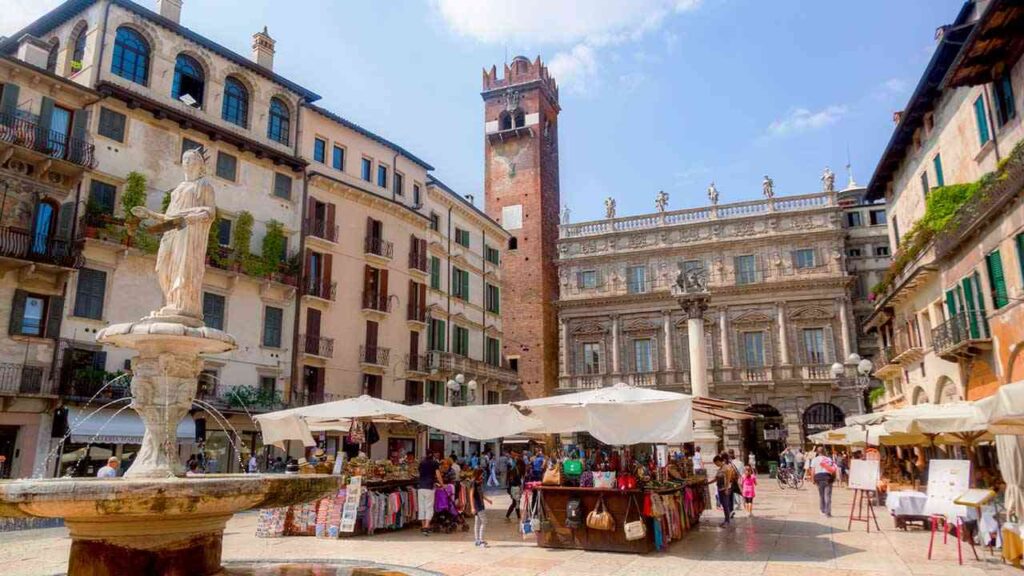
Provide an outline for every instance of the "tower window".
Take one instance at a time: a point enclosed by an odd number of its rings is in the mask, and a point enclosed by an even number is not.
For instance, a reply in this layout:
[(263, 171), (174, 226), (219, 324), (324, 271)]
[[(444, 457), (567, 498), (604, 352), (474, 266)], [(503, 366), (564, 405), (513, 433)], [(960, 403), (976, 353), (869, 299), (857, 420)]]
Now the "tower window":
[(506, 110), (500, 114), (499, 119), (499, 130), (508, 130), (512, 128), (512, 116)]
[(521, 109), (518, 109), (513, 113), (514, 125), (517, 129), (525, 126), (525, 115)]
[(516, 250), (518, 247), (518, 243), (517, 238), (513, 236), (509, 239), (508, 244), (508, 250)]

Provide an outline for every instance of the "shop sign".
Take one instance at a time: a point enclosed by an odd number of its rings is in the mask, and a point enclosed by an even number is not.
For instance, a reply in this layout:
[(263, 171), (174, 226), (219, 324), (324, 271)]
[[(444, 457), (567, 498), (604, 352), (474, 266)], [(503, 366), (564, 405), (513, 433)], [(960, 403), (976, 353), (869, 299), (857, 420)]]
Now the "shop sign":
[(778, 429), (768, 429), (764, 430), (764, 439), (767, 441), (780, 441), (785, 440), (788, 436), (788, 431), (783, 428)]

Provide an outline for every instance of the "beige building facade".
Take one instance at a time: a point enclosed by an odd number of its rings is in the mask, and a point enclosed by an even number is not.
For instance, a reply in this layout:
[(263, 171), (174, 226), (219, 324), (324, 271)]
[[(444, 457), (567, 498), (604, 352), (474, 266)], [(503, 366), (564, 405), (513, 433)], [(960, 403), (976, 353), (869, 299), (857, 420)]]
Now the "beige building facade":
[(841, 423), (843, 418), (862, 410), (857, 394), (842, 387), (830, 370), (832, 363), (843, 362), (858, 348), (853, 321), (842, 214), (835, 192), (759, 200), (561, 225), (559, 247), (560, 391), (567, 392), (622, 383), (690, 392), (690, 364), (686, 317), (670, 291), (680, 270), (704, 269), (709, 277), (710, 303), (704, 319), (709, 392), (712, 396), (741, 402), (766, 417), (756, 425), (728, 423), (719, 431), (724, 447), (754, 452), (761, 463), (775, 458), (783, 446), (802, 444), (807, 435)]

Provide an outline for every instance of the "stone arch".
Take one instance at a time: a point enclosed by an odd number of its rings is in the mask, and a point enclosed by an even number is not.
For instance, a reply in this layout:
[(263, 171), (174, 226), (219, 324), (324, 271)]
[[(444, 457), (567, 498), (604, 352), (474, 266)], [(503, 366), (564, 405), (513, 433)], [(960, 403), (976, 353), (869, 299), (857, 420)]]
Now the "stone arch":
[(746, 420), (741, 423), (742, 439), (742, 453), (738, 455), (745, 464), (749, 453), (753, 452), (759, 469), (767, 472), (769, 461), (778, 461), (779, 455), (786, 444), (785, 433), (786, 429), (783, 414), (774, 406), (770, 404), (759, 404), (755, 403), (746, 407), (744, 411), (762, 416), (755, 420)]
[(911, 405), (925, 404), (930, 403), (927, 393), (922, 386), (915, 386), (911, 393)]
[(829, 402), (817, 402), (807, 407), (801, 416), (801, 423), (805, 439), (809, 436), (816, 433), (841, 427), (845, 424), (845, 412), (838, 406)]
[[(74, 26), (69, 34), (65, 49), (66, 54), (65, 65), (65, 75), (69, 76), (77, 72), (84, 67), (84, 58), (86, 46), (83, 43), (81, 54), (78, 54), (77, 48), (80, 42), (86, 42), (88, 38), (88, 24), (84, 19), (78, 21)], [(76, 62), (78, 63), (76, 68)]]
[(936, 404), (944, 404), (963, 400), (963, 394), (959, 391), (957, 386), (951, 379), (946, 376), (941, 376), (937, 382), (935, 397), (933, 400)]

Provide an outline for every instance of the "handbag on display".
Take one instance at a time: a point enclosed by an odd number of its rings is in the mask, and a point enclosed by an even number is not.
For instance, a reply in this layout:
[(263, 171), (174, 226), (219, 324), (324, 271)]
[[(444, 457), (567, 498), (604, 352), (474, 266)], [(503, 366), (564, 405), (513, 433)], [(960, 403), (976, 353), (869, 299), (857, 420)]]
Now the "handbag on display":
[[(635, 501), (635, 497), (631, 496), (628, 502), (623, 526), (626, 540), (633, 541), (645, 538), (646, 534), (646, 527), (643, 518), (640, 514), (639, 508)], [(636, 505), (638, 517), (636, 521), (629, 521), (629, 517), (630, 511)]]
[(617, 486), (619, 490), (632, 490), (637, 488), (637, 483), (635, 477), (629, 474), (621, 475), (617, 480)]
[(539, 526), (537, 532), (549, 532), (553, 531), (553, 525), (547, 513), (546, 506), (541, 493), (538, 493), (538, 514), (540, 518)]
[(593, 472), (594, 486), (596, 488), (603, 488), (610, 489), (616, 487), (616, 472), (606, 472)]
[(557, 465), (548, 468), (544, 473), (542, 479), (542, 485), (547, 486), (560, 486), (562, 483), (562, 474)]
[(568, 459), (563, 464), (563, 471), (566, 475), (571, 476), (580, 476), (582, 473), (582, 461), (575, 459)]
[(601, 497), (594, 509), (587, 514), (586, 523), (587, 527), (591, 529), (605, 531), (615, 531), (615, 522), (611, 513), (607, 511), (603, 497)]
[(569, 499), (566, 506), (565, 523), (566, 528), (573, 530), (580, 528), (583, 525), (584, 519), (582, 500), (574, 497)]
[(579, 483), (580, 487), (594, 487), (594, 473), (590, 471), (586, 471), (581, 474)]

